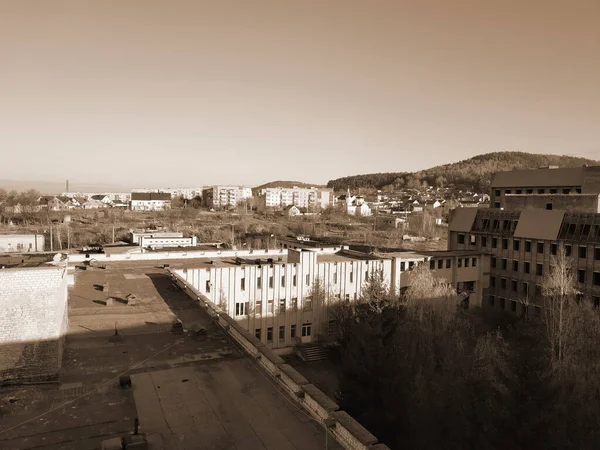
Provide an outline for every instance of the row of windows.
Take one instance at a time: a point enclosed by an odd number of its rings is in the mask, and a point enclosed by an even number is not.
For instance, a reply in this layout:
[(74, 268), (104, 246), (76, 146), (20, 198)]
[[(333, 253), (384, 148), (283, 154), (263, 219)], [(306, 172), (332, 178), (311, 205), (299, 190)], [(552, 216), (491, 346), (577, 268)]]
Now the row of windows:
[[(235, 304), (235, 316), (245, 316), (251, 313), (249, 306), (249, 302), (240, 302)], [(303, 311), (311, 311), (313, 308), (313, 299), (309, 296), (304, 298), (303, 305)], [(285, 299), (279, 299), (277, 307), (277, 311), (280, 313), (285, 313), (287, 309), (287, 304)], [(274, 314), (275, 310), (275, 300), (269, 300), (265, 303), (267, 304), (266, 314)], [(254, 312), (256, 314), (263, 314), (263, 301), (256, 301)], [(298, 299), (295, 297), (290, 300), (290, 311), (297, 311), (298, 307)], [(346, 294), (347, 300), (349, 299), (349, 294)], [(339, 293), (336, 297), (339, 298)], [(355, 298), (356, 300), (356, 293)]]
[[(430, 270), (440, 269), (446, 268), (452, 268), (452, 259), (430, 259), (429, 264)], [(457, 268), (466, 267), (464, 268), (473, 267), (477, 267), (477, 258), (474, 257), (470, 258), (457, 258)]]
[[(489, 307), (495, 308), (497, 304), (500, 310), (506, 310), (507, 299), (503, 297), (498, 297), (498, 300), (494, 295), (490, 295), (488, 301)], [(508, 300), (510, 307), (510, 312), (517, 312), (517, 300)], [(534, 305), (533, 310), (536, 316), (539, 316), (541, 313), (541, 309), (538, 305)]]
[[(537, 194), (547, 194), (545, 193), (554, 194), (558, 194), (559, 192), (562, 194), (569, 194), (574, 191), (578, 194), (582, 194), (582, 188), (577, 188), (564, 187), (562, 188), (548, 188), (550, 189), (542, 188), (537, 188)], [(513, 194), (534, 194), (534, 188), (526, 188), (524, 189), (515, 189)], [(497, 197), (501, 196), (502, 190), (497, 188), (494, 193), (496, 198)], [(513, 189), (505, 189), (504, 192), (505, 195), (509, 195), (513, 193)]]
[[(523, 273), (527, 274), (531, 274), (531, 263), (525, 260), (522, 265), (523, 269)], [(517, 260), (512, 260), (511, 269), (514, 272), (518, 272), (521, 265), (521, 262)], [(502, 270), (508, 270), (508, 260), (504, 258), (501, 260), (501, 264), (499, 268)], [(541, 276), (543, 275), (543, 264), (538, 263), (536, 266), (536, 275)], [(491, 265), (491, 268), (498, 268), (498, 264), (496, 256), (492, 256), (490, 261)]]
[[(587, 278), (587, 273), (585, 269), (579, 269), (577, 272), (577, 281), (580, 283), (585, 283)], [(593, 286), (600, 286), (600, 272), (592, 272), (592, 282)], [(500, 280), (500, 289), (508, 289), (509, 284), (506, 278), (501, 277)], [(512, 279), (510, 282), (510, 290), (518, 292), (517, 280)], [(490, 287), (495, 288), (497, 284), (495, 276), (490, 276)], [(522, 287), (521, 291), (524, 293), (528, 293), (528, 282), (522, 282)], [(542, 268), (540, 264), (538, 264), (536, 274), (541, 276), (542, 272)], [(541, 295), (540, 286), (536, 284), (536, 295)]]
[[(310, 337), (312, 334), (312, 324), (302, 324), (301, 335), (303, 337)], [(285, 341), (286, 333), (285, 326), (280, 326), (278, 335), (279, 341)], [(266, 337), (268, 342), (273, 342), (273, 327), (268, 327)], [(297, 331), (297, 327), (294, 323), (290, 327), (290, 338), (295, 338)], [(262, 328), (255, 328), (255, 337), (261, 341), (262, 335)]]

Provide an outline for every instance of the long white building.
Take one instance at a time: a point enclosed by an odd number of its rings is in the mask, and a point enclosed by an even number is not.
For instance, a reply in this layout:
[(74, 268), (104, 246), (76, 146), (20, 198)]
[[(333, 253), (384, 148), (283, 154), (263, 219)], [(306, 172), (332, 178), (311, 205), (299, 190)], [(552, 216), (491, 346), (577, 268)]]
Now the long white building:
[[(247, 330), (271, 348), (284, 348), (328, 338), (330, 331), (335, 330), (336, 326), (329, 314), (329, 306), (338, 302), (353, 302), (360, 298), (363, 287), (371, 275), (381, 273), (388, 286), (397, 294), (410, 283), (410, 274), (415, 264), (426, 264), (433, 271), (435, 276), (444, 278), (466, 296), (466, 302), (470, 304), (480, 304), (485, 282), (484, 272), (489, 270), (489, 260), (484, 254), (470, 251), (454, 252), (430, 252), (424, 253), (404, 252), (382, 255), (373, 255), (345, 250), (334, 252), (330, 249), (285, 249), (277, 259), (254, 260), (249, 258), (215, 258), (203, 262), (193, 261), (188, 267), (171, 269), (174, 276), (223, 310)], [(314, 288), (317, 283), (324, 287), (324, 295), (316, 295)]]

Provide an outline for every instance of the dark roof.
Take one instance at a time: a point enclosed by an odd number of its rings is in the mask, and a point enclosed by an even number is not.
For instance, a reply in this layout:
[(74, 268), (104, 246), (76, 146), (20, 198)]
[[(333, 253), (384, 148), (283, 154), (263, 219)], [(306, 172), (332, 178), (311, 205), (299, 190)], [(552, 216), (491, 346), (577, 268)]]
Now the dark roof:
[(561, 226), (564, 217), (565, 211), (559, 210), (529, 209), (521, 211), (516, 229), (515, 228), (514, 237), (523, 238), (527, 238), (545, 240), (557, 240)]
[(107, 196), (104, 194), (98, 194), (91, 196), (91, 199), (97, 200), (101, 200), (105, 198)]
[(452, 218), (449, 224), (449, 231), (466, 232), (470, 232), (474, 223), (475, 219), (478, 209), (474, 208), (456, 208), (453, 213)]
[(131, 193), (131, 200), (143, 201), (160, 200), (171, 200), (171, 195), (168, 193), (150, 193), (136, 192)]
[(519, 170), (494, 173), (491, 184), (492, 188), (499, 187), (529, 187), (538, 186), (542, 187), (563, 186), (581, 186), (583, 183), (584, 171), (585, 167), (579, 167), (575, 168), (542, 169), (528, 170)]

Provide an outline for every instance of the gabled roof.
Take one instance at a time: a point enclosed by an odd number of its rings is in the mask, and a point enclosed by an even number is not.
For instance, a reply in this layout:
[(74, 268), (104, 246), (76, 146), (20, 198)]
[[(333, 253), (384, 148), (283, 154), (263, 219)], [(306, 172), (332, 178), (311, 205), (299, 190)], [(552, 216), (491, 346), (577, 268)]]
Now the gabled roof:
[(530, 209), (521, 211), (516, 229), (515, 228), (514, 237), (547, 240), (557, 240), (560, 229), (566, 211), (558, 210)]
[(476, 215), (478, 210), (475, 208), (458, 208), (454, 210), (452, 218), (449, 224), (449, 231), (466, 232), (470, 232), (474, 223)]
[(585, 167), (579, 167), (575, 168), (540, 169), (530, 170), (518, 170), (494, 173), (491, 184), (492, 188), (501, 187), (529, 187), (538, 186), (542, 187), (563, 186), (580, 186), (583, 184), (584, 172)]

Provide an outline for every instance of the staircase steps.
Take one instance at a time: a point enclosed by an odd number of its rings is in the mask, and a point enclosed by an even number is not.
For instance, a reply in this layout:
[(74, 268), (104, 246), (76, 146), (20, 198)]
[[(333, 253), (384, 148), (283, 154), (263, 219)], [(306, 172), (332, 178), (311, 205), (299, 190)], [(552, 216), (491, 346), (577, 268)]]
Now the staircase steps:
[(297, 353), (300, 358), (306, 362), (310, 362), (328, 359), (329, 353), (327, 349), (323, 346), (319, 344), (305, 344), (297, 347)]

